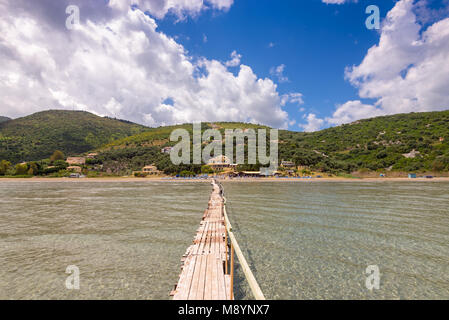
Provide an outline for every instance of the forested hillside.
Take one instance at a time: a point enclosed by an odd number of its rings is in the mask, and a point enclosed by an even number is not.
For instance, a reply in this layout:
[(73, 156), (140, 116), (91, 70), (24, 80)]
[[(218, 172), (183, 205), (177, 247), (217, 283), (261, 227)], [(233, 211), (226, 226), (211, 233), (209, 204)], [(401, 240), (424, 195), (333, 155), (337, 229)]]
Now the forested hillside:
[[(311, 133), (298, 132), (279, 130), (279, 160), (293, 161), (297, 166), (306, 166), (312, 169), (332, 173), (362, 171), (394, 171), (409, 172), (430, 171), (441, 172), (449, 170), (449, 111), (403, 114), (368, 119)], [(198, 173), (201, 169), (200, 165), (175, 166), (171, 162), (168, 154), (161, 153), (161, 148), (176, 144), (168, 140), (173, 129), (183, 128), (192, 133), (192, 124), (154, 128), (149, 128), (124, 121), (99, 117), (86, 112), (64, 111), (46, 111), (22, 118), (5, 122), (0, 124), (0, 158), (16, 163), (23, 161), (46, 159), (56, 150), (61, 150), (66, 155), (74, 155), (96, 150), (99, 154), (96, 163), (102, 164), (104, 170), (114, 174), (127, 174), (148, 164), (155, 163), (159, 169), (171, 174), (186, 170)], [(261, 125), (227, 122), (203, 123), (202, 131), (211, 128), (219, 129), (224, 134), (224, 129), (247, 128), (268, 128)], [(241, 169), (258, 170), (259, 165), (241, 166)]]
[(13, 163), (24, 161), (38, 160), (48, 158), (56, 150), (61, 150), (67, 155), (74, 155), (94, 149), (118, 139), (143, 132), (149, 128), (129, 122), (100, 117), (87, 112), (76, 111), (51, 110), (33, 114), (28, 116), (0, 123), (0, 159), (6, 159)]

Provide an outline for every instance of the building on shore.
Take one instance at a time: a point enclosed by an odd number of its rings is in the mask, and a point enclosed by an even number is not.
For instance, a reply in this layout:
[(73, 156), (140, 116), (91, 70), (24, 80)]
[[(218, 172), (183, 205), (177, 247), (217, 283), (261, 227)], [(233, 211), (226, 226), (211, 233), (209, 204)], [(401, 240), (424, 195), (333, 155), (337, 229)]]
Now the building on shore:
[(417, 178), (417, 174), (415, 173), (409, 173), (408, 176), (408, 178), (412, 179), (416, 179)]
[(142, 172), (148, 174), (154, 174), (156, 175), (161, 173), (158, 169), (153, 163), (152, 165), (148, 165), (142, 168)]
[(161, 153), (166, 154), (170, 154), (173, 148), (174, 147), (165, 147), (161, 149)]
[(275, 171), (270, 174), (268, 174), (263, 171), (242, 171), (238, 172), (234, 172), (229, 174), (229, 177), (244, 177), (248, 178), (257, 177), (279, 176), (280, 173), (277, 171)]
[(82, 168), (79, 166), (71, 166), (67, 167), (67, 170), (75, 173), (80, 173), (82, 172)]
[(84, 157), (68, 157), (66, 161), (69, 165), (84, 165), (86, 162), (86, 158)]
[(231, 160), (227, 157), (222, 155), (210, 159), (207, 164), (207, 166), (211, 167), (214, 171), (219, 171), (227, 169), (235, 169), (237, 166), (237, 164), (232, 164)]
[(281, 163), (281, 167), (283, 168), (292, 169), (290, 168), (295, 168), (296, 166), (296, 164), (294, 162), (290, 161), (286, 161), (282, 160)]

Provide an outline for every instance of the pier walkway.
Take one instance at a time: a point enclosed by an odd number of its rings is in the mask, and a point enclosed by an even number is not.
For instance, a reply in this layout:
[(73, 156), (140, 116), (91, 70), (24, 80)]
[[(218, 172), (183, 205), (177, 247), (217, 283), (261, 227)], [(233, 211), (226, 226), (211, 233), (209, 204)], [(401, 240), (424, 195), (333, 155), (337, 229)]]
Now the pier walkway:
[(228, 256), (224, 210), (224, 202), (219, 185), (213, 180), (213, 190), (209, 202), (192, 245), (187, 250), (182, 259), (183, 265), (180, 277), (175, 289), (172, 293), (174, 300), (232, 300), (231, 275), (226, 274)]
[(181, 259), (182, 265), (179, 280), (171, 294), (174, 300), (234, 300), (233, 288), (234, 284), (234, 253), (236, 254), (243, 272), (255, 298), (259, 300), (265, 300), (264, 296), (246, 260), (232, 231), (232, 227), (226, 212), (226, 200), (222, 186), (215, 180), (211, 180), (213, 188), (207, 208), (204, 213), (199, 228), (192, 244)]

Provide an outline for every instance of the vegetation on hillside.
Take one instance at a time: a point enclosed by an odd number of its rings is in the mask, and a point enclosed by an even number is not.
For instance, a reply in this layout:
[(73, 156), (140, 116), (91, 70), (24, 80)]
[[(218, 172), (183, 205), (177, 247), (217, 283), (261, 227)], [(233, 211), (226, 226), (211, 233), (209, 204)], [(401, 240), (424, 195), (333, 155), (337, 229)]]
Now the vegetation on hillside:
[(33, 114), (29, 116), (0, 123), (0, 159), (5, 159), (13, 163), (18, 163), (24, 161), (34, 161), (47, 158), (56, 150), (60, 150), (69, 156), (86, 152), (118, 139), (137, 134), (149, 129), (146, 127), (125, 121), (100, 117), (87, 112), (79, 111), (50, 110)]
[(384, 170), (407, 171), (449, 171), (449, 111), (420, 113), (402, 114), (367, 119), (312, 133), (302, 133), (283, 131), (280, 135), (280, 156), (286, 160), (291, 160), (300, 165), (307, 165), (323, 171), (341, 171), (350, 172), (363, 169), (375, 171)]
[[(449, 171), (449, 111), (437, 112), (401, 114), (362, 120), (312, 133), (296, 132), (281, 130), (279, 134), (279, 161), (285, 160), (292, 161), (297, 165), (324, 172), (335, 173), (350, 173), (356, 171), (390, 171), (415, 172), (433, 171), (437, 172)], [(168, 155), (160, 154), (160, 147), (176, 144), (169, 141), (170, 133), (176, 128), (184, 128), (191, 132), (192, 125), (156, 128), (148, 132), (118, 140), (109, 145), (107, 153), (101, 154), (106, 162), (110, 160), (119, 162), (121, 168), (135, 169), (144, 162), (157, 164), (160, 169), (170, 172), (176, 169), (171, 167)], [(268, 128), (263, 126), (229, 122), (225, 123), (204, 124), (202, 129), (215, 128), (220, 130), (224, 136), (224, 129), (247, 128)], [(243, 170), (259, 170), (260, 164), (238, 166)], [(196, 167), (187, 170), (196, 172), (201, 169)], [(143, 147), (153, 147), (150, 151)]]
[[(41, 174), (65, 174), (62, 155), (54, 150), (59, 150), (66, 155), (74, 155), (94, 150), (100, 154), (94, 159), (89, 159), (82, 171), (97, 170), (104, 174), (129, 175), (146, 165), (154, 164), (167, 174), (210, 173), (210, 168), (203, 165), (186, 165), (176, 166), (171, 163), (169, 155), (161, 152), (162, 147), (173, 146), (178, 142), (169, 142), (170, 135), (174, 129), (186, 129), (192, 136), (192, 124), (155, 128), (147, 128), (137, 125), (112, 119), (101, 118), (87, 113), (49, 111), (20, 119), (9, 121), (0, 126), (0, 159), (5, 159), (11, 162), (6, 171), (12, 172), (17, 169), (21, 172), (26, 168), (15, 168), (15, 164), (23, 160), (37, 160), (32, 166), (29, 162), (25, 171)], [(283, 130), (279, 131), (279, 160), (292, 161), (305, 172), (312, 170), (330, 173), (347, 173), (368, 171), (439, 172), (449, 171), (449, 111), (437, 112), (402, 114), (368, 119), (311, 133), (295, 132)], [(202, 131), (212, 128), (220, 130), (224, 138), (225, 129), (247, 128), (255, 129), (268, 127), (251, 124), (224, 122), (222, 123), (203, 123)], [(259, 170), (260, 164), (253, 165), (239, 165), (238, 170)], [(245, 143), (245, 154), (249, 146)], [(267, 137), (268, 150), (270, 137)], [(203, 142), (203, 148), (209, 143)], [(3, 169), (0, 165), (0, 176)]]

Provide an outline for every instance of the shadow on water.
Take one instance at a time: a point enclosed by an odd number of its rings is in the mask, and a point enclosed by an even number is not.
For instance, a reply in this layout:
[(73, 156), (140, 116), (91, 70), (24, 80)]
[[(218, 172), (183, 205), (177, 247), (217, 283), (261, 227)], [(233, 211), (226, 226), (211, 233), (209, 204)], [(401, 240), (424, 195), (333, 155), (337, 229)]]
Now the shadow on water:
[[(254, 298), (248, 286), (247, 281), (237, 257), (235, 255), (234, 270), (234, 298), (237, 300), (243, 300), (254, 299)], [(229, 217), (233, 221), (231, 222), (233, 230), (238, 232), (238, 239), (237, 239), (250, 267), (254, 274), (257, 274), (257, 268), (256, 268), (251, 249), (249, 249), (247, 238), (244, 233), (240, 232), (240, 227), (235, 215), (231, 204), (227, 201), (226, 206)]]
[(237, 259), (236, 261), (235, 259), (234, 270), (234, 299), (237, 300), (244, 300), (253, 299), (252, 295), (248, 294), (247, 290), (245, 290), (247, 287), (247, 282), (241, 267)]

